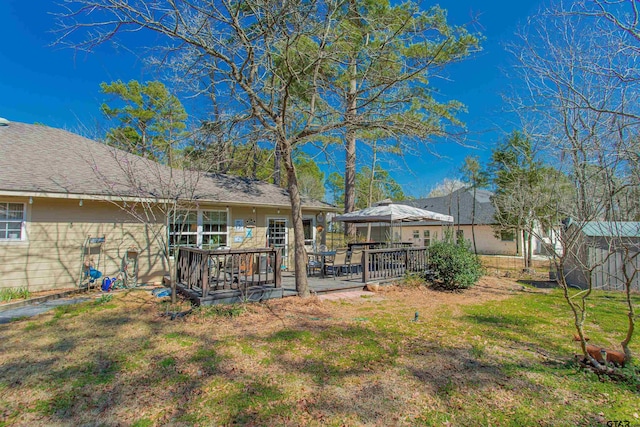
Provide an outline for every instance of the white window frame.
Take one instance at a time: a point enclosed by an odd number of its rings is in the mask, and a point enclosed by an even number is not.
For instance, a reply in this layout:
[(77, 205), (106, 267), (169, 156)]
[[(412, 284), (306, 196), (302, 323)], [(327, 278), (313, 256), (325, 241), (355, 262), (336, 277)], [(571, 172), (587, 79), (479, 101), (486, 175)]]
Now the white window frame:
[[(203, 248), (204, 236), (225, 236), (224, 241), (226, 242), (222, 245), (220, 243), (217, 247), (221, 246), (230, 246), (229, 234), (230, 224), (230, 216), (228, 210), (214, 209), (202, 209), (198, 211), (198, 227), (197, 231), (198, 235), (197, 243), (199, 248)], [(226, 217), (225, 227), (226, 231), (222, 232), (218, 231), (212, 231), (204, 232), (204, 217), (205, 213), (215, 213), (224, 213)], [(220, 225), (223, 223), (219, 223), (216, 225)], [(216, 249), (214, 248), (207, 248), (210, 249)]]
[(270, 246), (269, 225), (271, 220), (276, 221), (284, 221), (285, 225), (284, 244), (282, 254), (282, 268), (286, 269), (288, 265), (288, 258), (289, 252), (288, 248), (289, 244), (289, 234), (290, 220), (285, 216), (266, 216), (266, 223), (267, 245)]
[(311, 237), (310, 239), (304, 239), (305, 241), (305, 246), (310, 246), (314, 247), (315, 246), (316, 236), (316, 222), (315, 215), (303, 215), (303, 222), (306, 221), (310, 221)]
[[(190, 246), (193, 247), (202, 248), (204, 235), (216, 235), (225, 236), (226, 246), (230, 246), (229, 234), (230, 224), (230, 213), (228, 209), (194, 209), (192, 210), (180, 210), (175, 212), (171, 217), (168, 229), (168, 234), (169, 244), (171, 241), (171, 236), (178, 234), (179, 235), (186, 235), (195, 236), (196, 238), (195, 246)], [(210, 212), (223, 213), (226, 215), (226, 232), (204, 232), (204, 213), (212, 213)], [(189, 215), (194, 213), (196, 216), (196, 231), (186, 231), (172, 232), (171, 228), (173, 224), (173, 218), (178, 215)], [(170, 244), (169, 250), (172, 257), (175, 255), (174, 250), (176, 246)]]
[(430, 230), (423, 230), (423, 246), (425, 247), (429, 247), (431, 244), (431, 235)]
[(8, 236), (8, 223), (20, 223), (20, 238), (8, 238), (10, 237), (2, 238), (0, 236), (0, 242), (22, 242), (26, 240), (26, 228), (27, 208), (26, 203), (18, 202), (0, 201), (0, 205), (5, 205), (8, 211), (9, 205), (22, 205), (22, 218), (18, 220), (16, 219), (0, 218), (0, 223), (6, 223), (5, 229)]

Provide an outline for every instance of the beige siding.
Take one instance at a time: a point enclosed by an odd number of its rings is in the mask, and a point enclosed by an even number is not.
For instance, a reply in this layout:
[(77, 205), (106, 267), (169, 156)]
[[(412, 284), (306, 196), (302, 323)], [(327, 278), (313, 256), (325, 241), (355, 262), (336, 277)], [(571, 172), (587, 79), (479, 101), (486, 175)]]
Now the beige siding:
[[(503, 241), (495, 237), (493, 229), (490, 225), (475, 225), (476, 246), (479, 254), (496, 255), (517, 255), (517, 245), (516, 241)], [(445, 231), (445, 227), (441, 225), (417, 226), (406, 223), (401, 227), (394, 225), (393, 230), (395, 235), (393, 239), (398, 239), (404, 242), (411, 242), (416, 246), (420, 246), (424, 244), (424, 231), (429, 229), (432, 243), (438, 240), (442, 240)], [(371, 240), (376, 241), (388, 241), (391, 235), (389, 226), (380, 226), (376, 225), (372, 227), (371, 236)], [(472, 227), (468, 224), (463, 226), (454, 226), (454, 234), (458, 229), (462, 230), (465, 239), (472, 245)], [(366, 236), (368, 226), (359, 224), (358, 227), (358, 233), (363, 236)], [(418, 231), (420, 236), (417, 240), (413, 238), (414, 231)]]
[[(232, 248), (248, 249), (249, 248), (262, 248), (267, 247), (267, 227), (269, 218), (286, 219), (288, 228), (287, 244), (287, 258), (284, 263), (288, 270), (293, 270), (294, 262), (294, 233), (292, 220), (289, 209), (262, 208), (244, 207), (234, 207), (230, 208), (229, 233), (229, 241)], [(304, 211), (302, 216), (306, 219), (312, 219), (312, 228), (314, 235), (314, 239), (320, 238), (316, 234), (315, 228), (316, 224), (315, 216), (320, 212), (312, 211)], [(236, 230), (235, 225), (237, 220), (242, 220), (244, 225), (242, 230)], [(247, 237), (247, 229), (251, 229), (251, 237)], [(255, 225), (255, 227), (247, 227), (247, 225)], [(206, 206), (201, 209), (208, 209)]]
[[(132, 247), (140, 250), (139, 265), (139, 278), (141, 282), (159, 281), (164, 271), (161, 243), (165, 227), (162, 222), (153, 224), (145, 224), (110, 202), (84, 201), (82, 207), (77, 200), (34, 198), (32, 204), (27, 204), (26, 240), (22, 242), (0, 242), (0, 288), (27, 286), (32, 291), (38, 290), (73, 287), (78, 285), (82, 269), (83, 247), (88, 236), (97, 237), (105, 236), (105, 243), (102, 248), (102, 254), (99, 258), (95, 248), (91, 249), (94, 262), (99, 264), (98, 269), (106, 276), (113, 276), (120, 271), (122, 261), (128, 249)], [(21, 198), (8, 201), (27, 202)]]
[[(24, 203), (26, 207), (26, 240), (18, 242), (0, 242), (0, 288), (28, 287), (32, 291), (51, 289), (73, 288), (79, 284), (82, 271), (83, 248), (88, 237), (106, 237), (100, 258), (95, 248), (89, 249), (99, 270), (106, 276), (114, 276), (120, 271), (123, 260), (129, 248), (139, 249), (139, 283), (159, 282), (168, 271), (163, 251), (167, 233), (162, 214), (143, 221), (110, 202), (84, 200), (81, 207), (78, 200), (35, 198), (30, 205), (27, 198), (2, 198), (2, 201)], [(263, 248), (267, 246), (267, 218), (286, 218), (288, 226), (287, 268), (293, 269), (293, 232), (290, 210), (282, 210), (280, 214), (276, 209), (245, 207), (233, 207), (228, 209), (228, 243), (233, 248)], [(201, 210), (226, 210), (227, 206), (202, 205)], [(242, 229), (235, 230), (235, 222), (239, 218), (243, 223)], [(304, 212), (314, 217), (317, 212)]]

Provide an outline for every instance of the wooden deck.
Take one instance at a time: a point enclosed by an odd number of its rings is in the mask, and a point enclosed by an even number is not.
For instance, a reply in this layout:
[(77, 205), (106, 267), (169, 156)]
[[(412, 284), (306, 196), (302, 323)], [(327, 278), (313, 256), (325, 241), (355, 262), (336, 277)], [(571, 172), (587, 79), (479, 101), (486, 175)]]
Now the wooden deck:
[[(278, 289), (272, 286), (255, 286), (249, 287), (244, 291), (235, 289), (217, 290), (209, 290), (207, 297), (202, 298), (200, 289), (196, 288), (190, 289), (180, 284), (177, 285), (178, 292), (185, 296), (198, 305), (228, 304), (246, 302), (257, 302), (269, 299), (297, 296), (295, 282), (295, 278), (293, 272), (282, 272), (282, 285)], [(322, 278), (314, 276), (308, 277), (309, 287), (312, 294), (321, 294), (335, 292), (341, 292), (347, 290), (361, 290), (364, 286), (361, 276), (353, 276), (352, 278), (342, 277), (333, 278), (329, 277)]]
[[(245, 302), (257, 302), (270, 299), (297, 295), (294, 273), (281, 271), (282, 259), (279, 251), (272, 249), (261, 249), (212, 251), (190, 248), (179, 248), (177, 267), (177, 290), (198, 305), (223, 304)], [(428, 255), (427, 248), (391, 248), (385, 249), (364, 250), (354, 262), (349, 261), (345, 264), (331, 265), (334, 269), (360, 272), (349, 276), (309, 276), (308, 280), (311, 293), (319, 294), (362, 289), (367, 283), (388, 283), (402, 277), (407, 273), (425, 271), (428, 267)]]

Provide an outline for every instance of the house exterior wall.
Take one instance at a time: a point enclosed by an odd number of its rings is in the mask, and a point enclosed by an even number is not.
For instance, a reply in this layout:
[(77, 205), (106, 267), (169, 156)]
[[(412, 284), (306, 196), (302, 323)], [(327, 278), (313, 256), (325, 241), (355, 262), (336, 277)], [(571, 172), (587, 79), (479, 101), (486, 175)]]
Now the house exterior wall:
[(161, 247), (158, 242), (159, 233), (165, 233), (164, 223), (142, 223), (111, 202), (83, 200), (83, 207), (77, 200), (42, 198), (33, 198), (33, 204), (28, 204), (28, 199), (3, 197), (3, 201), (26, 203), (25, 239), (21, 241), (0, 241), (0, 288), (14, 288), (27, 287), (32, 291), (75, 287), (79, 284), (82, 272), (83, 247), (88, 236), (106, 238), (99, 258), (95, 246), (91, 251), (97, 268), (106, 276), (113, 276), (120, 270), (122, 261), (128, 249), (133, 247), (139, 251), (138, 273), (140, 282), (160, 281), (165, 267)]
[[(169, 270), (164, 252), (168, 234), (165, 217), (161, 214), (139, 216), (148, 218), (143, 222), (113, 203), (105, 201), (83, 200), (81, 207), (78, 200), (43, 198), (33, 198), (32, 205), (26, 197), (2, 197), (2, 202), (23, 203), (26, 208), (25, 239), (18, 241), (0, 241), (0, 289), (28, 287), (30, 291), (73, 288), (81, 282), (83, 253), (89, 252), (86, 258), (93, 257), (96, 268), (106, 276), (115, 276), (121, 269), (122, 263), (130, 247), (139, 250), (138, 263), (138, 283), (159, 283)], [(202, 205), (199, 210), (228, 210), (227, 229), (228, 246), (235, 249), (267, 248), (267, 230), (269, 218), (287, 219), (287, 239), (285, 267), (292, 270), (294, 265), (294, 237), (290, 212), (273, 208), (233, 207), (214, 205)], [(88, 251), (83, 248), (88, 237), (106, 237), (99, 258), (95, 245)], [(318, 212), (305, 212), (305, 218), (313, 218), (313, 231), (315, 240), (315, 216)]]
[[(229, 246), (233, 249), (239, 249), (262, 248), (268, 247), (268, 224), (270, 219), (278, 220), (283, 219), (287, 221), (287, 244), (284, 249), (283, 260), (284, 267), (288, 270), (293, 270), (294, 262), (294, 234), (292, 217), (289, 210), (273, 208), (233, 207), (230, 211)], [(316, 217), (319, 211), (309, 211), (305, 210), (303, 213), (303, 218), (311, 221), (311, 240), (315, 242), (319, 243), (322, 235), (317, 231), (316, 227), (318, 223)], [(313, 245), (308, 245), (309, 250), (313, 250)], [(242, 226), (237, 227), (240, 223)]]
[[(475, 225), (476, 248), (479, 254), (490, 255), (517, 255), (517, 243), (514, 237), (514, 241), (503, 241), (495, 237), (493, 229), (490, 225)], [(424, 231), (429, 231), (430, 235), (431, 243), (442, 240), (445, 232), (445, 227), (441, 225), (416, 226), (406, 222), (402, 227), (393, 225), (394, 241), (399, 239), (404, 242), (410, 242), (417, 246), (422, 246), (424, 243)], [(371, 227), (371, 240), (376, 241), (387, 241), (390, 237), (390, 227), (386, 225), (376, 225)], [(472, 227), (469, 225), (453, 226), (454, 234), (459, 229), (463, 232), (464, 238), (472, 245)], [(358, 232), (362, 237), (366, 237), (367, 229), (366, 224), (358, 224)], [(417, 231), (420, 237), (417, 239), (414, 238), (414, 231)]]

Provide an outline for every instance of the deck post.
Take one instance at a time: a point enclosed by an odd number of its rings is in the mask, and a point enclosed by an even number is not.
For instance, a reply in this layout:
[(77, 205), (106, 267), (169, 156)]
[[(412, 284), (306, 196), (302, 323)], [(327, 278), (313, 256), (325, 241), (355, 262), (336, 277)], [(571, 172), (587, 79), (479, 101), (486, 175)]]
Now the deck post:
[(282, 261), (282, 255), (279, 249), (276, 249), (275, 252), (275, 258), (274, 256), (275, 262), (274, 270), (275, 286), (276, 288), (280, 288), (282, 284), (282, 273), (281, 269)]
[(362, 279), (363, 283), (367, 283), (369, 281), (370, 273), (369, 263), (370, 261), (369, 253), (369, 249), (364, 249), (363, 251), (362, 270), (363, 268)]
[(209, 292), (209, 285), (210, 275), (209, 271), (210, 257), (210, 253), (201, 254), (203, 262), (202, 271), (202, 297), (206, 297)]

